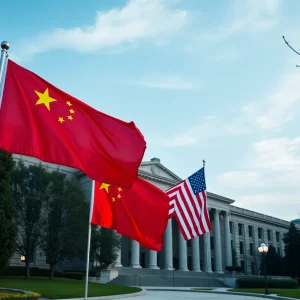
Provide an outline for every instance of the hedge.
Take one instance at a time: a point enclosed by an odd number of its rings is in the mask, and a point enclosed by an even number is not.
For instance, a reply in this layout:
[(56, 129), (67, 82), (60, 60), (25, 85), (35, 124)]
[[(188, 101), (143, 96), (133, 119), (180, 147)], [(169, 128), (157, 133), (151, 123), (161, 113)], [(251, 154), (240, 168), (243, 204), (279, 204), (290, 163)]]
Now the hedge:
[[(63, 271), (55, 270), (54, 273), (54, 277), (59, 278), (81, 279), (85, 276), (85, 270), (69, 270)], [(0, 275), (3, 276), (26, 276), (26, 268), (22, 266), (11, 266), (1, 271), (0, 270)], [(44, 269), (36, 267), (30, 267), (30, 276), (35, 277), (49, 277), (50, 273), (50, 269)], [(95, 277), (95, 273), (94, 269), (89, 271), (89, 276), (91, 277)]]
[[(253, 276), (249, 277), (243, 277), (237, 278), (237, 287), (240, 288), (264, 288), (265, 286), (265, 281), (264, 277), (260, 276)], [(293, 289), (294, 289), (298, 288), (298, 284), (297, 280), (289, 278), (285, 279), (277, 278), (267, 277), (267, 281), (269, 289), (270, 288)]]

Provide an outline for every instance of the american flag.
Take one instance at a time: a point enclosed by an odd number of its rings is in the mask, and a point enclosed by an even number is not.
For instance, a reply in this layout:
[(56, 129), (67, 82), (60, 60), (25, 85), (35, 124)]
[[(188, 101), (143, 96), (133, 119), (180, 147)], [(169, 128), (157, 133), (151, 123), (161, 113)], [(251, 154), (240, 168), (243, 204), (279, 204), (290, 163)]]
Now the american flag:
[(168, 190), (166, 192), (170, 198), (169, 218), (175, 216), (181, 232), (185, 240), (189, 240), (205, 233), (211, 231), (211, 226), (207, 208), (206, 184), (205, 181), (204, 167), (195, 173), (175, 186)]

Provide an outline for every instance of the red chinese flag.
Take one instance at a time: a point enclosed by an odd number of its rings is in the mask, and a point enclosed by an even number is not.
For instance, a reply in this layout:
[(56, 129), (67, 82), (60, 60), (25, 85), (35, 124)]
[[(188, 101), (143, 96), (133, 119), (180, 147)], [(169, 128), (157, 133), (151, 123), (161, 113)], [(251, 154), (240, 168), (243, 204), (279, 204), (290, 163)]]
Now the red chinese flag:
[(36, 157), (44, 161), (72, 167), (81, 170), (89, 177), (97, 181), (105, 182), (130, 188), (137, 176), (139, 166), (143, 157), (146, 146), (144, 138), (133, 122), (127, 123), (100, 112), (57, 88), (37, 75), (9, 60), (6, 74), (3, 97), (0, 113), (0, 148), (12, 153)]
[(138, 177), (130, 189), (127, 189), (103, 183), (95, 183), (95, 192), (91, 223), (107, 228), (115, 229), (118, 233), (137, 241), (144, 247), (152, 250), (161, 251), (163, 243), (163, 235), (167, 225), (169, 208), (169, 197), (161, 190), (144, 180)]

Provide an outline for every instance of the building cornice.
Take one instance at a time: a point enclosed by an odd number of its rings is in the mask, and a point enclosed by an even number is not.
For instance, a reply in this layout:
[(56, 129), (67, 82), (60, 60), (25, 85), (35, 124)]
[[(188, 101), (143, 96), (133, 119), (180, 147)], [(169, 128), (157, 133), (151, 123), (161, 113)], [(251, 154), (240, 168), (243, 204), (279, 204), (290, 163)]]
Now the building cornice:
[(266, 215), (238, 207), (236, 206), (230, 205), (230, 213), (233, 215), (244, 217), (264, 222), (265, 223), (274, 224), (288, 228), (289, 228), (290, 224), (290, 222), (277, 218)]
[(224, 202), (226, 202), (230, 204), (234, 203), (235, 201), (231, 199), (227, 198), (223, 196), (218, 195), (210, 192), (207, 192), (207, 194), (208, 198), (213, 199)]

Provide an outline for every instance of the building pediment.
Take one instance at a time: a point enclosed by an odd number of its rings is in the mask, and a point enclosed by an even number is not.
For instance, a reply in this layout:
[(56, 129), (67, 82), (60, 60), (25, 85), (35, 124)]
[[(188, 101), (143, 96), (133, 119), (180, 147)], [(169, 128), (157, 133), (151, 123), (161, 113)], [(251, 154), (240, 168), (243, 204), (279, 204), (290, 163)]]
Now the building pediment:
[(163, 181), (170, 184), (170, 186), (171, 186), (181, 181), (182, 179), (167, 168), (163, 165), (161, 163), (159, 159), (157, 158), (153, 158), (149, 161), (142, 162), (139, 168), (139, 176), (151, 179), (155, 181)]

